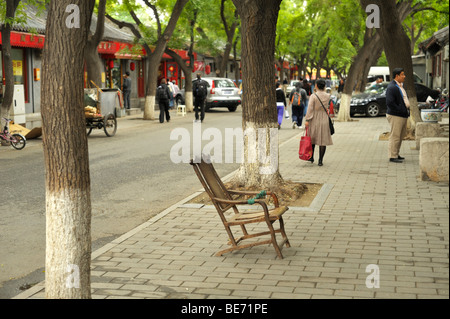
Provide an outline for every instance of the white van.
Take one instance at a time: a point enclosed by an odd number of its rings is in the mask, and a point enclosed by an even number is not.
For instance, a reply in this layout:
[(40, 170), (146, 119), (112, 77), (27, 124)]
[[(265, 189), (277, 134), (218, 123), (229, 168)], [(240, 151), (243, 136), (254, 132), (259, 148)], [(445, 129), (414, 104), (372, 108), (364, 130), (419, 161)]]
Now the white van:
[[(383, 81), (386, 82), (390, 82), (391, 80), (390, 71), (388, 66), (372, 66), (369, 71), (367, 82), (367, 83), (371, 83), (376, 81), (376, 80), (379, 76), (383, 77)], [(414, 71), (413, 75), (415, 84), (416, 83), (423, 83), (423, 81)]]
[(368, 75), (368, 79), (367, 81), (368, 83), (376, 81), (377, 78), (381, 76), (382, 77), (384, 82), (390, 82), (390, 71), (388, 66), (372, 66), (369, 71)]

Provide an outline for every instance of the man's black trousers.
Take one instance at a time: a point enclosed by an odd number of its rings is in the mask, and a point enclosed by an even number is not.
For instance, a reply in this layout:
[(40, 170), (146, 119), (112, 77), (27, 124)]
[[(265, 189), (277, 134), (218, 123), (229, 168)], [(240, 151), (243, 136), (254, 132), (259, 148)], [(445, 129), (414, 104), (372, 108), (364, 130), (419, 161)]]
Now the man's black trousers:
[(166, 100), (160, 100), (159, 103), (160, 113), (159, 117), (160, 123), (163, 123), (164, 121), (164, 115), (166, 116), (166, 120), (168, 121), (170, 120), (169, 107), (169, 101), (168, 99)]
[(203, 99), (195, 98), (194, 103), (195, 119), (198, 120), (199, 118), (199, 114), (198, 114), (200, 111), (200, 120), (203, 121), (205, 116), (205, 99)]

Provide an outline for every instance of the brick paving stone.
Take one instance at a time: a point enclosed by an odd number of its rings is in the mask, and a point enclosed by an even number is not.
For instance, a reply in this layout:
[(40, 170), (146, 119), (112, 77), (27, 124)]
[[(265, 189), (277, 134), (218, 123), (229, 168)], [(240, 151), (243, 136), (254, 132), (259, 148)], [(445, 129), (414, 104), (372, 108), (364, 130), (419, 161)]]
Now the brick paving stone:
[[(322, 194), (315, 199), (323, 199), (323, 203), (312, 210), (292, 209), (284, 214), (286, 229), (292, 248), (283, 248), (284, 260), (277, 259), (273, 246), (258, 246), (215, 257), (216, 252), (227, 247), (227, 235), (213, 206), (207, 205), (200, 209), (179, 207), (152, 222), (113, 241), (107, 249), (91, 261), (91, 277), (93, 298), (103, 299), (126, 298), (143, 298), (160, 299), (164, 298), (253, 299), (308, 299), (387, 298), (391, 299), (449, 298), (448, 243), (449, 185), (425, 181), (418, 179), (419, 151), (412, 149), (416, 141), (404, 141), (401, 154), (408, 159), (403, 163), (395, 165), (387, 161), (387, 141), (378, 141), (379, 134), (390, 130), (385, 117), (374, 118), (362, 118), (350, 123), (335, 123), (337, 132), (333, 137), (334, 145), (327, 148), (323, 167), (298, 160), (298, 141), (301, 134), (280, 146), (280, 172), (285, 179), (324, 184)], [(366, 288), (367, 268), (371, 263), (380, 267), (380, 288)], [(26, 298), (45, 298), (42, 288)], [(252, 229), (263, 229), (257, 225)]]

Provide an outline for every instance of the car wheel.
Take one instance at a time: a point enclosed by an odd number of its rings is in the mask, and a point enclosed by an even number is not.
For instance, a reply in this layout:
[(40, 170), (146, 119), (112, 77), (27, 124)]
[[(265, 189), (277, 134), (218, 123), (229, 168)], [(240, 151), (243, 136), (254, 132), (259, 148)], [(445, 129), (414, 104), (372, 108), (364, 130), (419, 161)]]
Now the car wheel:
[(373, 103), (369, 103), (369, 105), (367, 107), (366, 112), (367, 116), (373, 117), (377, 117), (380, 113), (380, 107), (377, 103), (371, 102)]
[(230, 112), (235, 112), (237, 108), (237, 106), (229, 106), (228, 109)]

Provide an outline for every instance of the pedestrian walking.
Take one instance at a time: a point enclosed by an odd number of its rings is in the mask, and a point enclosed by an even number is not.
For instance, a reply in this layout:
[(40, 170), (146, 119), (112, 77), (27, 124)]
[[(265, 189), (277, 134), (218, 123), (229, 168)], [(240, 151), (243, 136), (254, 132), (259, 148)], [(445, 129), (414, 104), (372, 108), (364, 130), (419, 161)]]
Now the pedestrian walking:
[(339, 83), (337, 91), (338, 93), (338, 98), (340, 98), (342, 93), (344, 89), (345, 83), (344, 79), (341, 78)]
[(296, 88), (291, 92), (290, 97), (290, 101), (292, 112), (292, 119), (293, 123), (292, 127), (293, 129), (298, 128), (302, 128), (302, 123), (304, 115), (304, 109), (307, 96), (306, 92), (303, 88), (302, 82), (296, 82)]
[(288, 85), (288, 80), (285, 78), (283, 81), (283, 90), (286, 96)]
[(307, 79), (303, 79), (303, 88), (306, 92), (307, 96), (307, 98), (305, 102), (304, 112), (304, 116), (306, 116), (307, 110), (309, 103), (309, 99), (312, 92), (311, 91), (311, 86)]
[(176, 80), (173, 80), (172, 82), (174, 90), (174, 94), (175, 98), (176, 96), (180, 91), (180, 90), (176, 82)]
[(124, 101), (124, 108), (126, 109), (130, 109), (131, 107), (130, 101), (131, 89), (131, 83), (130, 74), (128, 71), (124, 74), (123, 79), (122, 89)]
[(395, 68), (393, 71), (393, 76), (394, 80), (388, 85), (386, 93), (387, 119), (391, 127), (388, 146), (389, 160), (391, 162), (398, 163), (402, 163), (404, 159), (399, 154), (402, 143), (402, 141), (406, 135), (407, 121), (409, 115), (410, 103), (406, 92), (403, 86), (406, 77), (403, 68)]
[(284, 114), (284, 111), (287, 107), (286, 101), (286, 97), (283, 90), (282, 90), (280, 82), (276, 82), (276, 100), (277, 104), (278, 124), (278, 129), (282, 128), (281, 127), (282, 122)]
[(175, 92), (173, 84), (167, 77), (166, 82), (170, 92), (169, 103), (169, 108), (172, 109), (174, 108), (174, 90)]
[(157, 98), (160, 110), (160, 114), (159, 117), (160, 123), (164, 123), (164, 115), (166, 118), (167, 122), (170, 122), (169, 106), (170, 96), (171, 93), (168, 86), (167, 87), (166, 80), (162, 78), (160, 86), (158, 86), (157, 91)]
[(209, 84), (209, 83), (202, 79), (200, 73), (198, 73), (197, 78), (193, 83), (194, 106), (195, 116), (195, 121), (198, 122), (199, 120), (199, 112), (200, 114), (200, 120), (202, 123), (205, 117), (205, 102), (207, 95)]
[(329, 103), (331, 98), (330, 94), (326, 93), (325, 90), (326, 82), (322, 78), (316, 81), (317, 92), (311, 95), (305, 120), (306, 120), (305, 126), (308, 130), (308, 133), (311, 139), (313, 154), (310, 160), (312, 164), (314, 161), (314, 149), (317, 144), (319, 147), (319, 160), (318, 165), (323, 166), (323, 160), (326, 150), (326, 146), (333, 145), (329, 123), (328, 111)]

